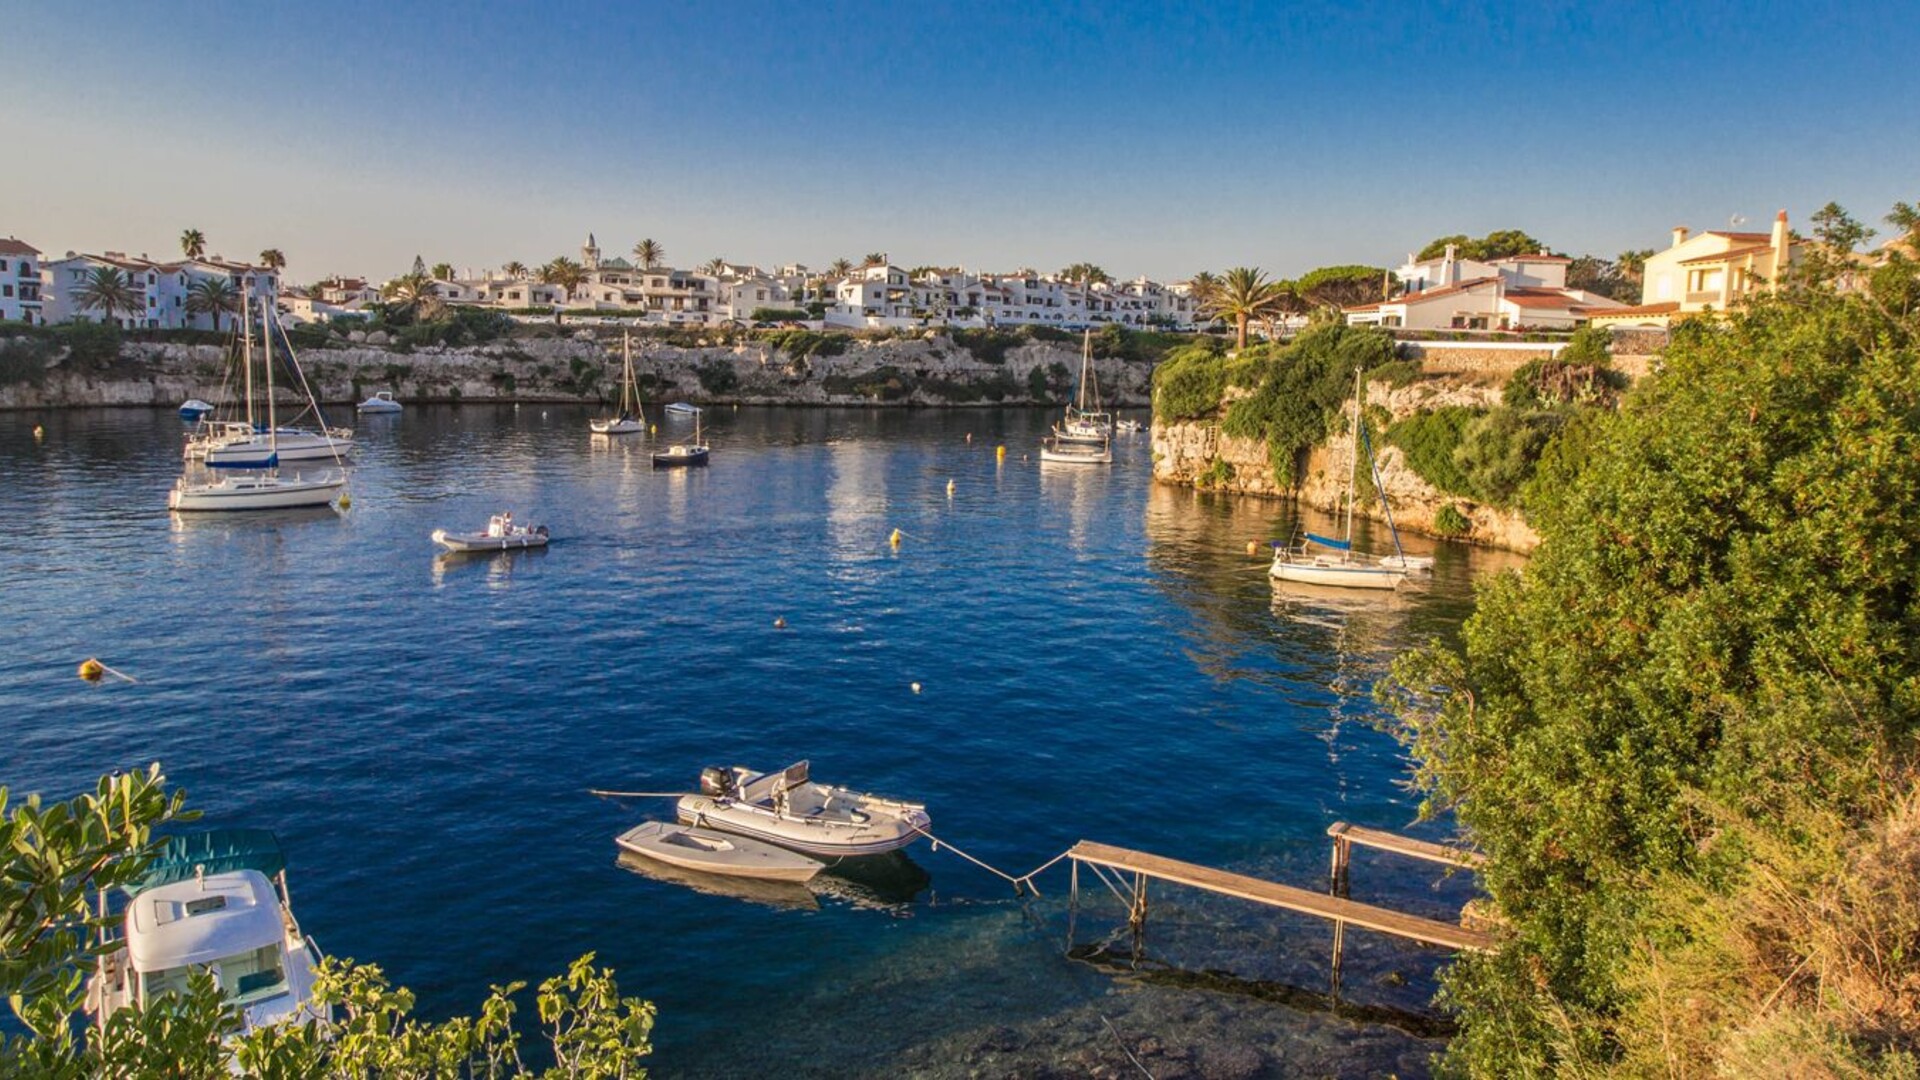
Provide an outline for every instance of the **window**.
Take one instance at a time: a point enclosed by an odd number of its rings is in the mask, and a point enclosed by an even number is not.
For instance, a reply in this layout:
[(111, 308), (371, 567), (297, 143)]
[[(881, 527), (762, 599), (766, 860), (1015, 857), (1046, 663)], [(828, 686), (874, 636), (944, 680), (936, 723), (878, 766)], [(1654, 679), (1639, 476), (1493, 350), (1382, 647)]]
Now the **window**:
[(8, 265), (6, 260), (0, 259), (0, 273), (7, 269)]
[(9, 297), (14, 297), (14, 287), (11, 285), (0, 286), (0, 296)]

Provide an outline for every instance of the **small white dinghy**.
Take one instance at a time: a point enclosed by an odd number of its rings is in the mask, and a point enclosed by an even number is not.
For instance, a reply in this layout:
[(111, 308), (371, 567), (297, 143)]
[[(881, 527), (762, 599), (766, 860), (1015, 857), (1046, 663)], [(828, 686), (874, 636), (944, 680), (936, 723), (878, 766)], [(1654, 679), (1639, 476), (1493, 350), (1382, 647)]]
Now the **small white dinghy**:
[(1378, 564), (1382, 567), (1393, 570), (1412, 571), (1431, 571), (1434, 564), (1434, 558), (1430, 556), (1416, 556), (1400, 554), (1379, 557)]
[(403, 405), (395, 400), (392, 391), (378, 391), (373, 396), (357, 405), (355, 410), (362, 414), (396, 414), (403, 411)]
[(430, 539), (452, 551), (499, 551), (543, 547), (549, 543), (549, 529), (544, 525), (520, 525), (513, 522), (513, 514), (509, 511), (492, 516), (485, 531), (475, 533), (454, 533), (444, 529), (435, 529)]
[(197, 422), (215, 410), (215, 406), (199, 399), (189, 399), (179, 407), (179, 414), (183, 420), (190, 422)]
[(931, 824), (923, 805), (886, 798), (810, 781), (808, 762), (802, 761), (777, 772), (759, 773), (744, 767), (708, 767), (701, 772), (701, 794), (680, 797), (676, 807), (678, 819), (685, 823), (740, 834), (811, 855), (829, 858), (882, 854), (907, 846), (924, 834)]
[(826, 864), (795, 852), (747, 838), (706, 829), (663, 822), (646, 822), (620, 835), (615, 841), (623, 850), (679, 868), (716, 875), (774, 881), (803, 882), (812, 879)]

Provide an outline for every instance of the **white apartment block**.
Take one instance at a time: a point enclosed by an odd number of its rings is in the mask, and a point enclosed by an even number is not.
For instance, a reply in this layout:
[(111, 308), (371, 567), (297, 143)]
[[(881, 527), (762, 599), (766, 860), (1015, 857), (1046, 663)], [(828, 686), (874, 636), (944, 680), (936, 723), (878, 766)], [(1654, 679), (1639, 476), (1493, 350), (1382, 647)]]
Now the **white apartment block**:
[(0, 321), (25, 322), (33, 324), (44, 324), (39, 250), (10, 236), (0, 240)]
[(239, 325), (239, 311), (224, 315), (188, 312), (187, 299), (196, 281), (224, 277), (234, 286), (237, 303), (244, 292), (254, 312), (277, 301), (279, 277), (271, 268), (225, 260), (217, 256), (162, 263), (113, 251), (97, 255), (69, 252), (62, 259), (43, 261), (41, 292), (44, 320), (50, 324), (75, 320), (105, 321), (105, 314), (95, 309), (83, 309), (74, 295), (96, 268), (105, 267), (120, 271), (143, 302), (143, 310), (133, 315), (115, 313), (115, 321), (124, 329), (230, 329)]
[(851, 328), (900, 328), (939, 324), (982, 326), (1033, 324), (1075, 328), (1113, 324), (1138, 328), (1161, 326), (1189, 329), (1196, 323), (1197, 310), (1184, 285), (1167, 286), (1142, 278), (1126, 283), (1080, 284), (1049, 275), (974, 275), (959, 271), (935, 271), (915, 280), (897, 266), (865, 267), (831, 284), (835, 302), (826, 315), (827, 324)]
[(1458, 257), (1456, 246), (1448, 244), (1441, 256), (1417, 261), (1411, 254), (1397, 272), (1404, 287), (1402, 295), (1380, 302), (1345, 309), (1348, 324), (1424, 330), (1564, 330), (1573, 328), (1606, 311), (1625, 306), (1603, 296), (1565, 286), (1569, 259), (1544, 253), (1517, 255), (1483, 262)]

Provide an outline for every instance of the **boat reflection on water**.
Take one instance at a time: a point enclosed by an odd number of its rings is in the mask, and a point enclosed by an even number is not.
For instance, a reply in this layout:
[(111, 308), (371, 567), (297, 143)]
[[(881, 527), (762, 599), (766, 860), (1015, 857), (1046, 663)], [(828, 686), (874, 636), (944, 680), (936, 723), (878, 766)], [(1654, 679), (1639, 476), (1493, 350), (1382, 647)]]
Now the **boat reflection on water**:
[(442, 551), (435, 554), (432, 563), (432, 578), (435, 586), (444, 585), (449, 576), (463, 576), (465, 571), (482, 567), (486, 569), (486, 578), (490, 584), (503, 584), (512, 578), (517, 569), (525, 568), (530, 569), (547, 554), (546, 546), (502, 551)]
[(858, 908), (905, 916), (917, 897), (931, 886), (931, 875), (902, 851), (830, 861), (826, 869), (805, 884), (715, 875), (687, 870), (623, 851), (616, 862), (621, 868), (656, 881), (681, 886), (700, 893), (789, 910), (818, 910), (821, 896)]
[(818, 910), (819, 901), (806, 884), (725, 876), (692, 871), (624, 851), (617, 857), (617, 865), (628, 871), (653, 880), (684, 887), (703, 894), (731, 898), (775, 908), (790, 910)]
[(170, 512), (170, 529), (175, 536), (194, 535), (228, 535), (238, 533), (253, 533), (279, 526), (292, 526), (339, 520), (342, 514), (333, 503), (319, 506), (251, 511), (239, 516)]

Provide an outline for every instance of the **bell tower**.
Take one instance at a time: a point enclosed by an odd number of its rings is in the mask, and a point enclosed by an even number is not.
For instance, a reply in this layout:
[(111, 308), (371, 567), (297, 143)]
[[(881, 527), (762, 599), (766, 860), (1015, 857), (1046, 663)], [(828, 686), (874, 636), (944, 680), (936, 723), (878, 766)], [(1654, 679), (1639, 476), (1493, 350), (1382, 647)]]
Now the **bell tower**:
[(590, 232), (582, 249), (582, 262), (583, 268), (590, 271), (597, 270), (599, 266), (600, 249), (598, 248), (593, 234)]

